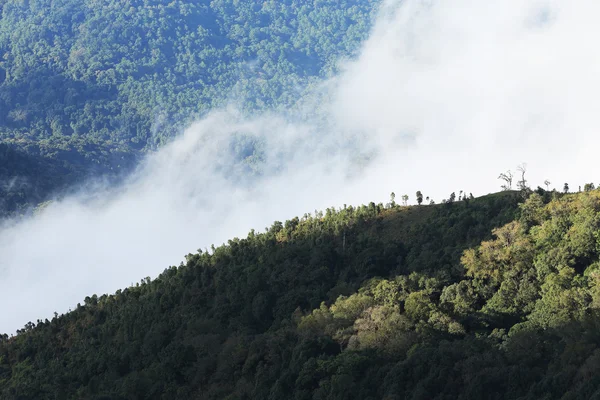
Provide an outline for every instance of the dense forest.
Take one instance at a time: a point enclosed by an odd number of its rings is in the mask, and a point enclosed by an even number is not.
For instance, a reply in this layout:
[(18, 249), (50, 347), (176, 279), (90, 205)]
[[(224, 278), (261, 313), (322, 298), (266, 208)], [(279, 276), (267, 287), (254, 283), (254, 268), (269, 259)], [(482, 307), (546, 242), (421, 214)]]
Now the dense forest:
[(274, 224), (264, 233), (251, 232), (245, 239), (234, 238), (221, 247), (187, 256), (187, 262), (167, 269), (156, 279), (145, 278), (138, 284), (111, 295), (89, 296), (70, 313), (27, 325), (15, 336), (3, 336), (0, 346), (0, 397), (8, 399), (47, 398), (133, 399), (138, 398), (263, 399), (517, 399), (585, 399), (600, 395), (600, 293), (599, 266), (600, 190), (565, 195), (540, 189), (534, 193), (509, 192), (435, 205), (405, 207), (391, 203), (333, 209)]
[(246, 112), (293, 107), (317, 81), (334, 73), (341, 59), (354, 56), (368, 33), (380, 0), (247, 1), (227, 0), (162, 1), (158, 0), (114, 0), (99, 2), (92, 0), (0, 0), (0, 142), (42, 164), (49, 163), (68, 170), (69, 174), (48, 174), (43, 185), (31, 188), (35, 183), (28, 174), (35, 167), (13, 168), (9, 179), (28, 183), (27, 189), (12, 185), (11, 199), (5, 200), (0, 213), (9, 214), (32, 207), (68, 186), (100, 173), (113, 177), (127, 173), (143, 154), (167, 142), (192, 122), (212, 109), (232, 102)]
[(367, 35), (378, 0), (315, 0), (310, 2), (284, 1), (247, 2), (231, 0), (160, 1), (154, 0), (113, 0), (106, 2), (67, 0), (2, 0), (0, 26), (0, 131), (3, 137), (36, 138), (82, 136), (126, 145), (136, 149), (156, 146), (176, 133), (190, 121), (213, 107), (234, 99), (249, 109), (273, 108), (279, 105), (291, 106), (312, 77), (324, 77), (334, 72), (340, 57), (353, 55)]
[[(441, 203), (422, 205), (423, 195), (417, 192), (418, 205), (389, 203), (331, 208), (291, 219), (186, 257), (184, 262), (112, 294), (91, 294), (64, 314), (29, 322), (14, 335), (0, 334), (0, 398), (11, 400), (38, 399), (289, 399), (305, 400), (388, 399), (600, 399), (600, 191), (588, 183), (580, 193), (528, 189), (523, 168), (518, 192), (511, 190), (513, 173), (501, 174), (504, 192), (476, 198), (454, 193)], [(188, 125), (211, 110), (233, 103), (248, 115), (265, 110), (295, 110), (321, 81), (337, 72), (343, 59), (354, 57), (369, 32), (381, 0), (269, 0), (260, 2), (233, 0), (0, 0), (0, 219), (32, 212), (50, 198), (64, 195), (86, 179), (118, 180), (131, 171), (142, 157), (170, 141)], [(232, 152), (262, 151), (261, 143), (252, 143), (240, 132)]]
[(24, 149), (0, 142), (0, 218), (27, 214), (31, 212), (36, 206), (54, 196), (63, 196), (68, 193), (75, 183), (100, 177), (104, 177), (115, 183), (121, 178), (134, 166), (138, 158), (120, 146), (100, 146), (88, 141), (74, 139), (67, 142), (63, 142), (55, 146), (47, 145), (46, 140), (31, 144)]

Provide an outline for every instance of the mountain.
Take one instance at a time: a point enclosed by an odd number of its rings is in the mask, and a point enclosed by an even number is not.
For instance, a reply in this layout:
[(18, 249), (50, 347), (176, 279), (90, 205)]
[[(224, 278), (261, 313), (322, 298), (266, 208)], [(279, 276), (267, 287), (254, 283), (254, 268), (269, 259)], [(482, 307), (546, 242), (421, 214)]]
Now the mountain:
[[(68, 186), (80, 183), (87, 177), (101, 174), (113, 179), (128, 173), (139, 158), (170, 140), (192, 122), (213, 109), (234, 102), (247, 113), (294, 106), (312, 86), (336, 71), (340, 60), (356, 55), (362, 41), (366, 39), (380, 0), (319, 0), (300, 2), (294, 0), (255, 2), (228, 0), (206, 1), (113, 0), (106, 2), (67, 0), (0, 0), (0, 143), (45, 162), (67, 164), (68, 174), (56, 174), (41, 187), (12, 195), (0, 213), (9, 214), (32, 207)], [(32, 181), (27, 175), (31, 167), (11, 169), (8, 180)]]
[[(27, 324), (16, 335), (0, 334), (0, 399), (588, 399), (600, 397), (600, 194), (589, 183), (581, 194), (538, 190), (506, 191), (478, 198), (453, 194), (441, 204), (399, 206), (395, 202), (333, 208), (274, 224), (269, 228), (186, 257), (186, 262), (111, 294), (91, 294), (66, 313)], [(234, 103), (242, 117), (267, 112), (304, 114), (306, 101), (362, 47), (382, 2), (378, 0), (245, 1), (233, 0), (0, 0), (0, 219), (42, 211), (46, 201), (67, 196), (87, 180), (118, 182), (137, 166), (139, 160), (172, 140), (189, 124), (215, 109)], [(415, 58), (418, 68), (437, 72), (436, 47), (458, 56), (460, 70), (439, 68), (447, 77), (432, 76), (439, 86), (444, 118), (430, 122), (444, 127), (444, 140), (456, 140), (451, 121), (462, 116), (447, 101), (446, 78), (478, 88), (476, 102), (486, 103), (476, 66), (462, 49), (484, 49), (485, 60), (510, 72), (523, 63), (504, 64), (488, 54), (488, 39), (504, 37), (494, 29), (478, 43), (447, 47), (423, 25), (438, 27), (438, 15), (428, 15), (429, 2), (415, 2), (414, 21), (393, 18), (409, 25), (399, 57)], [(224, 148), (232, 160), (216, 165), (229, 180), (252, 186), (251, 174), (260, 175), (260, 164), (269, 148), (237, 130)], [(555, 21), (554, 9), (535, 7), (525, 26), (536, 38)], [(441, 35), (470, 37), (472, 30), (462, 29), (467, 20), (451, 18), (439, 26)], [(437, 104), (417, 101), (434, 93), (418, 75), (406, 88), (420, 106)], [(53, 271), (43, 269), (48, 252), (22, 241), (39, 259), (31, 270), (42, 279)], [(410, 131), (399, 130), (393, 142), (417, 143)], [(473, 112), (476, 119), (498, 121), (487, 108)], [(357, 170), (373, 151), (368, 148), (352, 159)], [(520, 31), (513, 39), (545, 50), (544, 42), (530, 42)], [(230, 177), (229, 162), (245, 162), (239, 176)], [(86, 251), (70, 256), (86, 272)], [(417, 71), (391, 65), (389, 69), (402, 75)], [(61, 236), (53, 224), (41, 237)], [(92, 237), (76, 233), (102, 253)], [(394, 113), (402, 106), (390, 101), (388, 112)], [(508, 90), (500, 100), (514, 103)], [(480, 167), (470, 159), (452, 161)], [(37, 293), (29, 302), (46, 301)], [(340, 143), (354, 153), (353, 143)], [(434, 43), (421, 49), (420, 40)], [(476, 77), (463, 82), (461, 74)], [(509, 50), (501, 58), (514, 59)], [(67, 240), (69, 252), (77, 246)]]
[(98, 145), (91, 141), (84, 141), (73, 138), (57, 145), (52, 139), (28, 142), (22, 141), (15, 147), (10, 140), (0, 144), (0, 218), (26, 214), (39, 204), (54, 198), (62, 196), (77, 183), (98, 178), (104, 176), (115, 182), (134, 166), (139, 159), (121, 146), (106, 146)]
[(15, 336), (3, 335), (0, 347), (0, 384), (2, 399), (57, 398), (124, 399), (130, 398), (273, 399), (376, 399), (380, 398), (485, 399), (593, 398), (599, 391), (600, 317), (599, 263), (600, 190), (566, 195), (539, 189), (534, 193), (508, 192), (436, 205), (404, 207), (392, 203), (335, 209), (274, 224), (264, 233), (251, 232), (245, 239), (236, 238), (211, 251), (188, 255), (186, 263), (111, 295), (89, 296), (69, 313), (27, 325)]
[(354, 55), (366, 37), (379, 1), (369, 0), (317, 0), (309, 2), (287, 1), (244, 2), (232, 0), (159, 1), (155, 0), (108, 1), (100, 4), (95, 1), (55, 0), (32, 1), (2, 0), (0, 26), (0, 130), (2, 136), (37, 138), (75, 136), (92, 137), (129, 146), (134, 149), (153, 147), (168, 139), (200, 115), (234, 98), (251, 110), (292, 104), (311, 79), (326, 76), (334, 71), (340, 58)]

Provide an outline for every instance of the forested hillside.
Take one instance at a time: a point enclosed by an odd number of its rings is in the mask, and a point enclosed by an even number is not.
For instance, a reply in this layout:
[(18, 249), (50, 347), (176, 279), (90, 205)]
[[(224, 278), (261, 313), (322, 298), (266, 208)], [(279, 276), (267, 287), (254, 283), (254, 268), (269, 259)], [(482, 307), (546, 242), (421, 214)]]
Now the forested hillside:
[[(423, 399), (600, 399), (600, 192), (588, 183), (580, 193), (528, 189), (522, 164), (518, 191), (512, 191), (513, 173), (501, 174), (505, 191), (478, 198), (453, 194), (441, 204), (421, 205), (423, 195), (418, 191), (418, 207), (391, 203), (334, 208), (297, 217), (186, 257), (185, 262), (113, 294), (91, 293), (64, 314), (29, 322), (16, 335), (0, 334), (0, 399), (313, 399)], [(248, 115), (265, 110), (294, 110), (321, 81), (337, 72), (342, 59), (354, 57), (368, 33), (382, 0), (171, 0), (0, 0), (0, 218), (22, 215), (89, 178), (112, 180), (126, 175), (144, 155), (167, 143), (192, 121), (231, 102)], [(262, 161), (265, 146), (235, 132), (230, 154), (252, 163)], [(87, 260), (78, 253), (72, 257), (84, 270)], [(43, 280), (44, 252), (36, 248)], [(533, 19), (553, 20), (552, 9)], [(471, 59), (459, 57), (461, 69)], [(261, 169), (253, 163), (249, 176)], [(441, 32), (455, 32), (442, 25)]]
[(401, 207), (393, 204), (346, 207), (274, 224), (264, 233), (251, 232), (247, 238), (232, 240), (208, 253), (190, 254), (181, 266), (168, 268), (156, 280), (147, 279), (113, 295), (91, 296), (67, 314), (26, 326), (16, 337), (4, 337), (0, 346), (0, 384), (2, 399), (51, 398), (126, 399), (130, 398), (273, 399), (375, 399), (386, 398), (439, 399), (585, 399), (600, 395), (600, 314), (599, 257), (600, 191), (564, 195), (539, 189), (523, 202), (523, 193), (511, 192), (429, 206)]
[[(247, 112), (293, 106), (313, 83), (333, 73), (340, 59), (353, 56), (367, 35), (380, 0), (248, 1), (226, 0), (163, 1), (159, 0), (113, 0), (100, 2), (93, 0), (0, 0), (0, 142), (43, 163), (65, 166), (69, 173), (54, 173), (45, 177), (44, 184), (10, 194), (0, 213), (6, 214), (34, 206), (54, 193), (91, 175), (106, 174), (114, 176), (127, 172), (144, 151), (158, 148), (190, 123), (212, 109), (232, 101)], [(27, 175), (33, 167), (20, 163), (11, 168), (5, 180), (27, 181), (30, 186), (37, 183)]]
[(323, 77), (334, 71), (339, 58), (353, 55), (368, 32), (378, 0), (360, 0), (269, 1), (261, 2), (225, 0), (172, 1), (142, 0), (80, 1), (76, 0), (38, 1), (2, 0), (0, 26), (0, 132), (3, 137), (41, 138), (78, 136), (125, 144), (135, 149), (155, 146), (172, 136), (193, 119), (210, 109), (234, 99), (250, 110), (293, 104), (312, 77)]
[(108, 147), (89, 141), (74, 139), (54, 145), (52, 139), (29, 143), (25, 148), (17, 146), (11, 146), (10, 141), (0, 143), (0, 218), (28, 213), (39, 204), (47, 200), (51, 197), (64, 195), (72, 184), (100, 176), (106, 176), (116, 179), (120, 176), (119, 172), (126, 171), (134, 166), (137, 158), (121, 146), (112, 146)]

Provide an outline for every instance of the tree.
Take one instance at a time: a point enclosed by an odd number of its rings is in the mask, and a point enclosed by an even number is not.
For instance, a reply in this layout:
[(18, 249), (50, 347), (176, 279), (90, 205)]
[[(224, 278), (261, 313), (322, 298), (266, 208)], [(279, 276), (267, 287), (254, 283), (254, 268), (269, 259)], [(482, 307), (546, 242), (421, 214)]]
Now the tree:
[(395, 207), (396, 203), (395, 202), (395, 196), (396, 196), (394, 192), (392, 192), (390, 196), (390, 203), (391, 207)]
[(423, 196), (421, 191), (417, 191), (416, 194), (416, 199), (419, 206), (422, 204), (423, 200)]
[(568, 183), (564, 183), (563, 189), (564, 193), (568, 193), (569, 191), (569, 187)]
[(409, 197), (407, 194), (404, 194), (402, 197), (403, 205), (406, 206), (407, 206), (408, 201)]
[(448, 203), (452, 203), (456, 200), (456, 196), (455, 192), (452, 192), (449, 198)]
[(594, 183), (588, 183), (584, 185), (584, 191), (587, 192), (591, 191), (595, 189), (595, 187)]
[(505, 183), (501, 186), (502, 190), (507, 191), (508, 191), (512, 189), (512, 185), (513, 175), (511, 171), (510, 170), (505, 173), (501, 173), (498, 178), (499, 179), (503, 180)]
[(520, 190), (524, 190), (528, 188), (527, 186), (527, 182), (525, 178), (526, 170), (527, 165), (524, 162), (517, 167), (517, 171), (521, 174), (521, 179), (518, 181), (517, 186)]
[(551, 183), (547, 178), (544, 182), (545, 186), (546, 186), (546, 190), (549, 191), (549, 187)]

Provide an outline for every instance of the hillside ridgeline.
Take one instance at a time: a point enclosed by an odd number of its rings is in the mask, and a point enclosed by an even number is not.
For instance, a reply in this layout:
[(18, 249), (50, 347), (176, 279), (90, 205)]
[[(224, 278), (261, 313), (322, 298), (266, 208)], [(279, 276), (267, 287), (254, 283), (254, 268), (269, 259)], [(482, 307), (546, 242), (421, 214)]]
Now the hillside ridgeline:
[(600, 386), (600, 315), (599, 257), (600, 191), (563, 195), (540, 190), (523, 201), (522, 193), (506, 192), (475, 199), (431, 206), (371, 205), (338, 209), (274, 224), (264, 233), (251, 232), (246, 239), (234, 239), (212, 251), (189, 255), (185, 264), (112, 295), (90, 296), (70, 313), (26, 326), (16, 337), (4, 337), (0, 346), (0, 385), (2, 398), (72, 398), (331, 399), (488, 399), (593, 398)]

